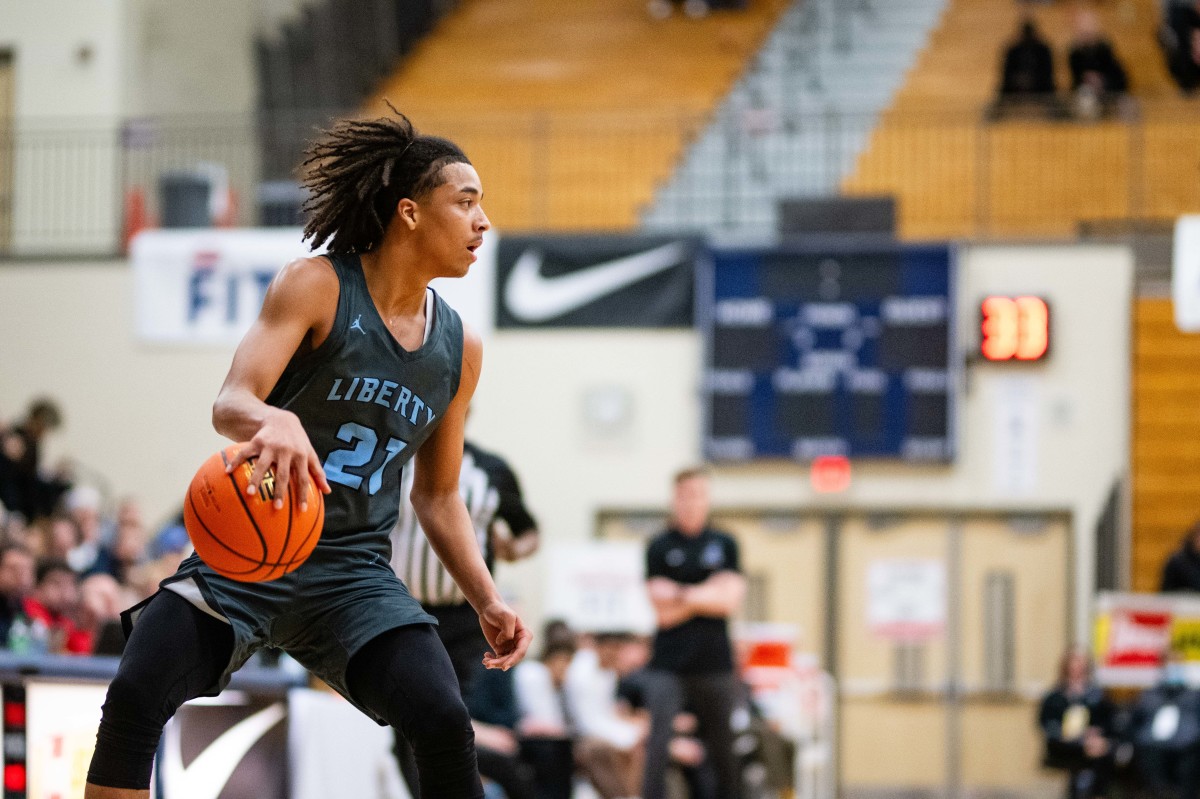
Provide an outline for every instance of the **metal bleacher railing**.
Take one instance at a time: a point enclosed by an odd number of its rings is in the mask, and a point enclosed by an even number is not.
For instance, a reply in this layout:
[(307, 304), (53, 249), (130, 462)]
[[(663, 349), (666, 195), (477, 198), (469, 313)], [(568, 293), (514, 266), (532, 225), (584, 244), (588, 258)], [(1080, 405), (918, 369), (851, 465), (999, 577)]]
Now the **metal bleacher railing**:
[[(1167, 220), (1200, 208), (1200, 113), (1158, 115), (1148, 106), (1138, 118), (1087, 123), (1043, 121), (988, 122), (980, 115), (901, 117), (823, 111), (786, 116), (753, 110), (712, 120), (685, 113), (470, 116), (422, 119), (422, 128), (462, 142), (485, 178), (488, 212), (501, 231), (658, 229), (772, 233), (776, 228), (780, 200), (838, 195), (895, 196), (900, 235), (910, 238), (1071, 237), (1090, 225), (1114, 227)], [(118, 256), (130, 231), (145, 226), (255, 226), (296, 222), (297, 187), (264, 166), (264, 150), (295, 149), (335, 114), (324, 113), (196, 119), (23, 122), (0, 134), (0, 257)], [(718, 148), (706, 133), (714, 124), (725, 126)]]

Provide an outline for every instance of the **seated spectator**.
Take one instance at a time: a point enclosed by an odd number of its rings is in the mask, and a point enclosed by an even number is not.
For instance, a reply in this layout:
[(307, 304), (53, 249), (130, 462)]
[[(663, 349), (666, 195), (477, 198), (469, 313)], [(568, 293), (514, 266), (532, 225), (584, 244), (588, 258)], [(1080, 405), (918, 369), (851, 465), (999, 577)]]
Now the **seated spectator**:
[(67, 563), (78, 573), (85, 573), (91, 568), (99, 553), (104, 533), (104, 523), (101, 513), (103, 499), (100, 491), (91, 485), (79, 484), (71, 488), (64, 497), (62, 502), (63, 510), (76, 526), (79, 541), (66, 556)]
[(39, 562), (34, 589), (24, 602), (24, 612), (33, 625), (44, 625), (45, 635), (45, 651), (50, 654), (89, 654), (92, 650), (92, 636), (88, 631), (78, 628), (74, 620), (79, 604), (78, 576), (64, 560), (52, 559)]
[(1178, 653), (1170, 652), (1165, 655), (1160, 679), (1156, 685), (1143, 691), (1136, 702), (1131, 713), (1127, 736), (1134, 746), (1134, 756), (1145, 788), (1152, 797), (1178, 797), (1185, 799), (1195, 796), (1200, 784), (1200, 692), (1186, 685), (1184, 665)]
[(999, 97), (993, 112), (997, 117), (1014, 107), (1032, 106), (1041, 113), (1056, 109), (1053, 53), (1032, 19), (1028, 18), (1023, 22), (1018, 38), (1007, 48), (1003, 59)]
[(568, 631), (547, 638), (547, 643), (539, 660), (525, 660), (514, 670), (514, 685), (520, 718), (516, 729), (520, 737), (521, 758), (533, 768), (539, 799), (570, 799), (573, 789), (575, 732), (565, 690), (567, 674), (576, 650)]
[(120, 618), (122, 609), (132, 604), (125, 592), (110, 574), (97, 573), (86, 577), (79, 583), (79, 597), (78, 628), (91, 638), (92, 648), (88, 654), (119, 655), (124, 649), (124, 638)]
[(640, 793), (642, 776), (643, 746), (649, 727), (645, 719), (636, 721), (619, 710), (617, 688), (623, 649), (632, 636), (621, 632), (595, 634), (593, 648), (580, 650), (573, 659), (567, 675), (566, 690), (577, 736), (575, 751), (577, 765), (604, 799), (634, 796)]
[(35, 562), (32, 554), (23, 545), (10, 543), (0, 546), (0, 644), (5, 648), (10, 648), (10, 633), (14, 623), (20, 620), (24, 626), (24, 602), (34, 587), (35, 579)]
[(1069, 60), (1076, 117), (1095, 119), (1105, 112), (1111, 110), (1128, 90), (1128, 81), (1125, 69), (1117, 57), (1110, 42), (1105, 38), (1098, 15), (1090, 9), (1081, 9), (1076, 13), (1074, 38), (1069, 54)]
[(1087, 799), (1105, 795), (1111, 779), (1115, 738), (1115, 708), (1092, 678), (1092, 663), (1085, 651), (1075, 648), (1065, 653), (1060, 664), (1058, 684), (1044, 697), (1040, 705), (1038, 722), (1045, 739), (1044, 766), (1064, 770), (1068, 773), (1067, 799)]
[(1195, 2), (1182, 3), (1176, 2), (1168, 5), (1164, 22), (1160, 29), (1159, 39), (1169, 71), (1176, 83), (1186, 95), (1200, 88), (1200, 0)]
[(41, 443), (46, 435), (60, 426), (62, 421), (61, 411), (53, 401), (43, 398), (32, 402), (24, 421), (4, 431), (0, 438), (0, 501), (8, 510), (17, 512), (30, 522), (50, 514), (70, 485), (64, 471), (46, 472), (41, 465)]
[(136, 505), (125, 504), (123, 512), (119, 513), (112, 541), (97, 551), (88, 573), (98, 573), (109, 574), (122, 584), (134, 582), (134, 570), (148, 561), (148, 545), (147, 534)]
[(481, 666), (471, 680), (464, 700), (470, 714), (475, 735), (477, 761), (481, 776), (498, 784), (508, 799), (535, 799), (537, 792), (531, 769), (519, 759), (519, 744), (515, 731), (520, 719), (512, 671), (486, 669)]
[(1164, 565), (1159, 591), (1164, 592), (1181, 592), (1200, 591), (1200, 519), (1188, 529), (1181, 542), (1179, 548), (1172, 553)]
[(665, 19), (671, 16), (676, 5), (680, 5), (687, 16), (694, 18), (700, 18), (707, 16), (713, 6), (712, 0), (648, 0), (647, 11), (653, 19)]
[(79, 531), (71, 517), (64, 514), (56, 514), (51, 517), (41, 519), (35, 527), (38, 532), (34, 541), (34, 553), (39, 561), (46, 560), (60, 560), (66, 562), (70, 568), (69, 555), (79, 544)]

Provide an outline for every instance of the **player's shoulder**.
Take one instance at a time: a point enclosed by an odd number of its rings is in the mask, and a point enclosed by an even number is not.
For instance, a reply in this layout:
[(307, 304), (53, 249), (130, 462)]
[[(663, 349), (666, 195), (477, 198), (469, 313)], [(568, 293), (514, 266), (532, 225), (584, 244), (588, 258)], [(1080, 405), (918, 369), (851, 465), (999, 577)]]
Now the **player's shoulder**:
[(336, 289), (339, 283), (339, 278), (330, 259), (322, 255), (296, 258), (286, 263), (280, 270), (275, 279), (276, 287), (289, 292), (318, 292), (324, 290)]

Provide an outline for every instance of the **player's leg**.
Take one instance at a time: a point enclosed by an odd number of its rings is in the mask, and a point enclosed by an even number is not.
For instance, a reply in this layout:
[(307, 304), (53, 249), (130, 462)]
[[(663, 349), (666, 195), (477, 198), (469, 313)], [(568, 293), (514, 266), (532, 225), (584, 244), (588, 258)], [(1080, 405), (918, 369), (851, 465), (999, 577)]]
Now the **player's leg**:
[(700, 736), (705, 745), (708, 761), (711, 765), (717, 782), (718, 794), (723, 799), (737, 799), (741, 794), (741, 778), (738, 758), (734, 750), (734, 735), (731, 724), (731, 719), (740, 692), (733, 673), (715, 673), (713, 674), (690, 675), (684, 679), (687, 706), (697, 717)]
[(645, 705), (650, 714), (651, 724), (645, 748), (645, 767), (643, 781), (643, 799), (666, 799), (667, 771), (670, 765), (669, 745), (674, 732), (673, 727), (675, 718), (683, 709), (684, 695), (680, 678), (673, 673), (657, 670), (646, 671), (645, 692)]
[(353, 656), (346, 670), (345, 683), (354, 700), (400, 730), (413, 747), (423, 797), (453, 797), (465, 799), (481, 799), (483, 792), (477, 765), (471, 721), (460, 694), (457, 679), (444, 648), (430, 624), (416, 624), (390, 630), (374, 638)]
[(117, 672), (109, 686), (85, 791), (85, 799), (138, 799), (148, 797), (153, 761), (165, 723), (183, 702), (209, 691), (219, 680), (232, 658), (234, 638), (229, 625), (194, 608), (189, 602), (169, 591), (160, 591), (137, 619)]

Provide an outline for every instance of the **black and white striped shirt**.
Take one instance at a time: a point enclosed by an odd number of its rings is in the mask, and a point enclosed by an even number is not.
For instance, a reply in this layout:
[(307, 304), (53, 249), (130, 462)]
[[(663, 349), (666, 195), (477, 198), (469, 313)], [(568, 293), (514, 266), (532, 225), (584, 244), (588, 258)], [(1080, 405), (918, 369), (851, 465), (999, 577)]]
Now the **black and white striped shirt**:
[[(477, 540), (490, 570), (493, 563), (489, 532), (496, 519), (504, 520), (515, 536), (536, 530), (536, 523), (524, 505), (516, 476), (504, 459), (466, 442), (458, 486), (474, 528)], [(418, 522), (410, 501), (414, 470), (411, 465), (401, 474), (401, 502), (399, 520), (392, 532), (392, 566), (417, 600), (426, 605), (453, 605), (465, 603), (466, 599), (434, 552)]]

